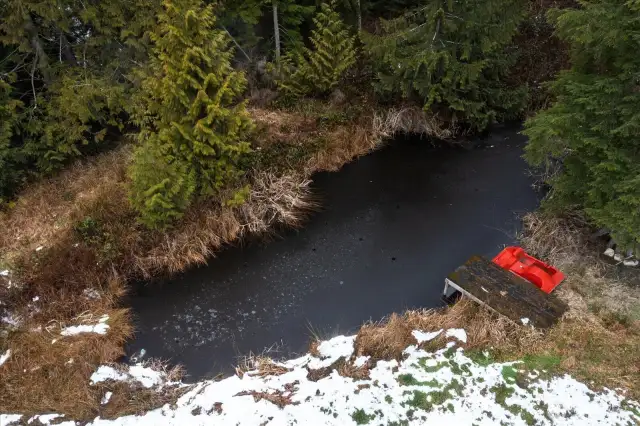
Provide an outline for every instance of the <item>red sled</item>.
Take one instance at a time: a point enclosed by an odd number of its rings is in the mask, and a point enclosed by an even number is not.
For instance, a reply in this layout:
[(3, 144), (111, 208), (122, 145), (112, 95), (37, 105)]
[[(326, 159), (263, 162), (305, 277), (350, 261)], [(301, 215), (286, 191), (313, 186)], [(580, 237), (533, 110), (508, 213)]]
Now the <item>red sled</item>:
[(505, 247), (493, 260), (494, 263), (501, 267), (510, 271), (535, 285), (547, 294), (551, 293), (565, 278), (564, 274), (557, 269), (529, 255), (521, 247)]

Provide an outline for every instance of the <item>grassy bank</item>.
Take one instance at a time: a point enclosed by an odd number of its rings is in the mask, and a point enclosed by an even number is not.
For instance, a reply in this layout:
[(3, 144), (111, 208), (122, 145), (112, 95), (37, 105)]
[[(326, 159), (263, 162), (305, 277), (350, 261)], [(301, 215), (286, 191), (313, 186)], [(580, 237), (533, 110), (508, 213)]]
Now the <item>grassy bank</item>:
[[(421, 111), (409, 108), (380, 112), (364, 98), (338, 105), (309, 100), (286, 109), (250, 109), (257, 127), (253, 142), (253, 152), (246, 158), (245, 177), (213, 198), (202, 200), (191, 208), (175, 227), (166, 232), (153, 232), (139, 224), (127, 198), (127, 171), (132, 149), (127, 145), (89, 161), (77, 164), (54, 178), (34, 184), (21, 195), (13, 208), (0, 217), (3, 232), (0, 236), (0, 270), (7, 270), (0, 288), (3, 333), (0, 342), (0, 354), (10, 350), (10, 359), (1, 367), (0, 394), (0, 412), (38, 413), (52, 411), (67, 414), (77, 419), (87, 419), (103, 413), (99, 402), (105, 390), (89, 384), (89, 377), (98, 365), (116, 361), (122, 354), (124, 342), (133, 335), (126, 309), (119, 308), (119, 300), (127, 292), (127, 282), (132, 279), (147, 279), (176, 273), (205, 262), (226, 244), (232, 244), (248, 236), (269, 233), (278, 225), (298, 227), (315, 205), (308, 186), (313, 172), (337, 170), (346, 163), (377, 148), (395, 132), (418, 132), (445, 137), (449, 136)], [(104, 316), (108, 316), (106, 334), (87, 333), (70, 336), (61, 335), (66, 327), (82, 325), (92, 327)], [(111, 408), (111, 415), (128, 412), (141, 404), (117, 397), (123, 406)], [(233, 194), (243, 187), (248, 189), (248, 198), (242, 203), (233, 202)], [(159, 400), (151, 398), (148, 403), (154, 405)]]
[[(400, 358), (381, 359), (359, 355), (366, 343), (362, 336), (338, 336), (318, 343), (313, 352), (292, 360), (272, 361), (262, 360), (237, 375), (217, 380), (204, 380), (184, 389), (184, 394), (160, 409), (110, 420), (96, 419), (89, 424), (96, 426), (141, 425), (227, 424), (240, 425), (271, 424), (378, 425), (397, 426), (401, 425), (490, 424), (529, 426), (623, 424), (634, 424), (640, 421), (640, 404), (627, 396), (611, 390), (590, 389), (585, 383), (554, 371), (555, 358), (535, 355), (504, 363), (492, 358), (490, 351), (479, 352), (469, 347), (469, 334), (463, 329), (436, 329), (443, 321), (423, 323), (417, 317), (428, 318), (428, 313), (412, 313), (413, 318), (405, 320), (425, 328), (411, 330)], [(142, 379), (140, 369), (131, 369), (120, 377), (107, 379), (112, 383), (130, 381), (144, 382), (158, 390), (165, 386), (171, 386), (169, 377), (146, 370), (150, 378)], [(44, 425), (53, 425), (50, 415), (37, 418)], [(115, 371), (102, 367), (100, 381)], [(25, 420), (17, 416), (5, 416), (8, 421)]]

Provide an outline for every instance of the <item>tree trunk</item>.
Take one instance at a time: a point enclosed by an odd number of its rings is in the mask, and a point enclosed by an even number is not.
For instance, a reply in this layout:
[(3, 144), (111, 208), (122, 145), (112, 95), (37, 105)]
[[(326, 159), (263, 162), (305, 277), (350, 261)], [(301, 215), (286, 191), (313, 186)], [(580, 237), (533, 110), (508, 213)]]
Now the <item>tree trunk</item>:
[(45, 52), (40, 38), (31, 18), (29, 17), (25, 22), (24, 26), (25, 32), (28, 36), (34, 53), (36, 55), (37, 67), (41, 74), (45, 84), (50, 84), (50, 70), (48, 58)]
[(359, 33), (362, 29), (362, 18), (361, 5), (361, 1), (359, 0), (355, 0), (356, 11), (357, 25), (357, 29)]
[(280, 36), (279, 31), (278, 12), (277, 3), (273, 0), (273, 16), (274, 28), (275, 50), (275, 56), (277, 64), (280, 60), (281, 51), (280, 50)]

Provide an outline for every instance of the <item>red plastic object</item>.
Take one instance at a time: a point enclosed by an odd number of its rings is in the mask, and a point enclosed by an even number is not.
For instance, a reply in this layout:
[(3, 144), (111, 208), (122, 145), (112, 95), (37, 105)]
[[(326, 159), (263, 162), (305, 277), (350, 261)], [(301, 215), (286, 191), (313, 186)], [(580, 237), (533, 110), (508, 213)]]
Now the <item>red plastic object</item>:
[(550, 293), (561, 283), (564, 278), (564, 274), (555, 268), (529, 255), (521, 247), (505, 247), (493, 260), (494, 263), (501, 267), (510, 271), (532, 283), (546, 293)]

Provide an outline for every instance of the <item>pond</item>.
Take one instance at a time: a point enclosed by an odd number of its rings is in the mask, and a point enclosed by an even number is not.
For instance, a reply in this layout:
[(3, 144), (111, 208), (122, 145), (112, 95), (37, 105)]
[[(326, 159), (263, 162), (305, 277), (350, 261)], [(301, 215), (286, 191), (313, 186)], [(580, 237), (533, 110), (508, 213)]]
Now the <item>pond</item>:
[(322, 210), (312, 215), (304, 229), (283, 231), (274, 239), (226, 249), (206, 266), (193, 269), (163, 283), (151, 283), (138, 289), (130, 298), (137, 334), (127, 349), (132, 353), (144, 348), (147, 357), (161, 358), (185, 365), (190, 381), (232, 371), (241, 356), (270, 349), (273, 357), (289, 357), (306, 352), (312, 336), (327, 338), (338, 334), (353, 333), (367, 320), (378, 320), (389, 314), (413, 308), (440, 307), (444, 277), (473, 254), (493, 256), (505, 245), (513, 243), (523, 214), (536, 208), (539, 200), (522, 155), (526, 140), (517, 127), (504, 127), (470, 146), (435, 145), (426, 139), (406, 138), (389, 142), (386, 147), (346, 165), (340, 172), (314, 175), (313, 189), (321, 201)]

